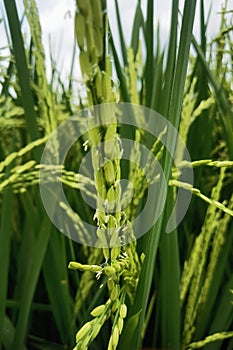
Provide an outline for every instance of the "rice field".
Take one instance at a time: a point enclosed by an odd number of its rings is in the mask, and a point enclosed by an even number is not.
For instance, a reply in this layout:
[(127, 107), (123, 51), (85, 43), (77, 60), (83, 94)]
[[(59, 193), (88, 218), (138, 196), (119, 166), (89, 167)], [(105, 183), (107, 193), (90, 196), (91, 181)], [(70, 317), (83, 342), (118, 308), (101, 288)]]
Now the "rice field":
[[(24, 12), (23, 19), (19, 14), (17, 0), (4, 0), (0, 24), (7, 33), (8, 49), (1, 48), (0, 73), (0, 337), (0, 349), (83, 350), (139, 350), (148, 348), (168, 350), (233, 350), (233, 344), (233, 119), (233, 50), (232, 3), (223, 0), (218, 34), (211, 40), (207, 34), (209, 22), (209, 11), (204, 0), (185, 0), (183, 7), (178, 0), (171, 1), (172, 12), (169, 35), (165, 44), (161, 42), (159, 25), (155, 31), (154, 18), (156, 2), (147, 0), (145, 13), (140, 0), (135, 1), (130, 45), (126, 45), (130, 33), (124, 33), (122, 21), (123, 8), (115, 0), (115, 11), (118, 31), (117, 38), (108, 15), (108, 0), (76, 0), (76, 11), (74, 15), (75, 51), (65, 54), (73, 58), (69, 79), (63, 79), (52, 56), (50, 68), (45, 57), (37, 0), (23, 0)], [(83, 81), (76, 84), (74, 61), (79, 65)], [(199, 23), (200, 37), (194, 37), (193, 28), (195, 17)], [(22, 25), (26, 20), (30, 33), (25, 35)]]

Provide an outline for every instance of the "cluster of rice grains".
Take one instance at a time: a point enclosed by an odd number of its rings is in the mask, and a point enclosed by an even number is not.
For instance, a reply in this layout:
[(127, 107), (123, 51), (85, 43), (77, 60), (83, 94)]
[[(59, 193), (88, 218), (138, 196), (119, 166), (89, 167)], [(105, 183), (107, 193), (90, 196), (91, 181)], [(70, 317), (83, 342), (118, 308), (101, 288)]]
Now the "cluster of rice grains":
[[(94, 218), (97, 225), (97, 233), (102, 249), (97, 250), (102, 254), (102, 258), (93, 247), (93, 252), (85, 265), (77, 262), (71, 262), (68, 266), (72, 269), (77, 269), (84, 272), (89, 280), (89, 286), (94, 286), (91, 282), (90, 271), (98, 278), (106, 277), (107, 283), (108, 296), (106, 303), (98, 306), (92, 310), (91, 315), (93, 319), (83, 325), (76, 335), (76, 345), (75, 350), (86, 350), (99, 333), (106, 320), (111, 320), (111, 334), (109, 334), (108, 350), (113, 350), (117, 348), (119, 337), (122, 332), (124, 321), (127, 314), (126, 296), (132, 302), (139, 275), (141, 263), (137, 255), (135, 242), (123, 245), (118, 230), (123, 227), (133, 234), (129, 216), (122, 210), (120, 201), (121, 193), (121, 187), (120, 183), (121, 175), (120, 162), (122, 149), (117, 133), (117, 123), (115, 112), (110, 105), (103, 105), (104, 113), (100, 113), (98, 117), (101, 124), (101, 130), (93, 127), (88, 133), (88, 139), (84, 146), (91, 147), (92, 161), (97, 198), (96, 209)], [(77, 41), (80, 51), (80, 65), (87, 92), (88, 107), (102, 103), (117, 101), (117, 94), (112, 79), (111, 63), (106, 40), (107, 24), (105, 13), (100, 0), (76, 0), (77, 10), (75, 18), (75, 28)], [(98, 145), (104, 142), (104, 148), (98, 153)], [(87, 288), (86, 293), (91, 290)]]

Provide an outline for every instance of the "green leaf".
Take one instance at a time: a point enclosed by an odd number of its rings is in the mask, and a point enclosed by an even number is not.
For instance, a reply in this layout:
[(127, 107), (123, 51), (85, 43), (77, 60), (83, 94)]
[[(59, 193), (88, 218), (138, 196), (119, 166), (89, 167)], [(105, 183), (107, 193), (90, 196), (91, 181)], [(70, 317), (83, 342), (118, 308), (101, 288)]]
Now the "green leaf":
[(127, 50), (123, 33), (122, 22), (121, 23), (120, 13), (119, 9), (118, 0), (115, 0), (115, 5), (117, 21), (117, 25), (119, 33), (120, 42), (121, 48), (121, 52), (123, 59), (124, 66), (126, 66), (127, 62)]
[(127, 319), (123, 329), (123, 332), (120, 338), (119, 346), (118, 344), (119, 349), (131, 349), (131, 343), (134, 336), (134, 333), (137, 327), (139, 321), (140, 313), (141, 315), (141, 310), (134, 315)]
[[(11, 349), (12, 344), (15, 332), (15, 329), (10, 319), (6, 316), (5, 315), (2, 331), (2, 339), (1, 337), (2, 345), (3, 343), (5, 349)], [(22, 350), (26, 350), (26, 347), (24, 346), (23, 345)]]
[(231, 159), (233, 159), (233, 113), (231, 104), (228, 98), (227, 93), (223, 86), (219, 83), (211, 70), (205, 59), (205, 57), (194, 36), (192, 36), (192, 42), (197, 53), (201, 61), (207, 75), (210, 83), (213, 89), (214, 89), (215, 97), (219, 107), (224, 133)]
[[(179, 296), (180, 268), (177, 229), (167, 234), (164, 227), (161, 237), (159, 248), (159, 263), (160, 267), (159, 274), (159, 280), (157, 280), (158, 288), (159, 292), (158, 299), (160, 301), (161, 347), (164, 349), (181, 349), (181, 344), (180, 342), (181, 326), (180, 303)], [(171, 189), (169, 189), (165, 217), (170, 217), (174, 201), (173, 197), (173, 193)]]
[(31, 305), (39, 276), (50, 235), (51, 223), (46, 215), (44, 218), (41, 224), (38, 236), (33, 246), (31, 251), (32, 253), (30, 263), (25, 272), (24, 278), (21, 282), (21, 300), (19, 314), (16, 329), (15, 335), (12, 348), (20, 348), (24, 345), (28, 330), (28, 326), (30, 313), (31, 309)]
[(139, 0), (137, 4), (136, 10), (135, 13), (133, 26), (132, 31), (131, 42), (131, 46), (133, 50), (135, 59), (138, 51), (138, 50), (140, 35), (140, 30), (142, 27), (144, 35), (145, 38), (145, 26), (144, 19), (141, 7), (141, 1)]
[[(63, 246), (61, 241), (63, 239), (58, 232), (54, 231), (52, 237), (49, 242), (48, 248), (45, 257), (43, 267), (43, 273), (48, 294), (51, 303), (54, 316), (61, 338), (64, 344), (70, 342), (74, 336), (74, 332), (72, 322), (72, 315), (73, 303), (71, 297), (69, 293), (68, 280), (67, 270), (66, 268), (68, 263), (66, 257)], [(61, 303), (61, 299), (62, 300), (66, 301)], [(61, 252), (58, 256), (57, 252)]]
[[(36, 118), (36, 114), (34, 108), (34, 100), (30, 83), (29, 69), (28, 68), (24, 46), (20, 23), (15, 2), (14, 0), (4, 0), (4, 2), (8, 20), (11, 36), (13, 47), (13, 51), (15, 58), (15, 63), (17, 70), (17, 74), (21, 90), (22, 100), (22, 104), (25, 111), (26, 122), (31, 140), (39, 139), (39, 132)], [(34, 152), (39, 161), (39, 149), (36, 149)]]
[(9, 276), (10, 256), (11, 229), (12, 213), (12, 202), (13, 196), (11, 189), (4, 193), (2, 200), (1, 212), (0, 233), (0, 255), (1, 259), (0, 270), (1, 281), (0, 296), (0, 347), (1, 349), (1, 344), (3, 337), (3, 323), (5, 319), (6, 308), (6, 304), (8, 285)]
[(129, 93), (127, 88), (126, 79), (121, 66), (118, 54), (116, 50), (116, 49), (113, 37), (111, 33), (111, 29), (109, 27), (110, 32), (110, 36), (109, 41), (111, 48), (114, 60), (114, 62), (117, 73), (120, 83), (120, 90), (123, 102), (130, 102), (130, 98)]

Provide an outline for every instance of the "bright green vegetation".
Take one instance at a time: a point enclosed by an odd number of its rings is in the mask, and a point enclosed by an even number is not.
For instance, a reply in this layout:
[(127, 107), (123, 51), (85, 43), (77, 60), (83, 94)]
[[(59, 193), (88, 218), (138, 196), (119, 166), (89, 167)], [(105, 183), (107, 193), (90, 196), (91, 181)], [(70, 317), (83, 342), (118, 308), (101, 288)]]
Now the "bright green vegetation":
[[(107, 16), (107, 2), (103, 0), (77, 0), (77, 13), (75, 19), (75, 30), (79, 53), (74, 59), (79, 60), (86, 94), (82, 92), (78, 101), (72, 67), (69, 81), (63, 82), (53, 61), (51, 80), (47, 77), (41, 29), (35, 0), (23, 0), (26, 19), (30, 29), (30, 41), (24, 40), (15, 0), (4, 0), (6, 15), (1, 25), (8, 23), (10, 57), (1, 57), (0, 142), (0, 349), (76, 349), (137, 350), (144, 346), (165, 349), (179, 349), (231, 350), (233, 346), (233, 273), (233, 194), (233, 112), (232, 108), (233, 64), (233, 30), (227, 3), (222, 7), (220, 33), (209, 43), (207, 39), (208, 18), (204, 0), (200, 1), (200, 13), (196, 13), (196, 0), (186, 0), (180, 15), (178, 0), (172, 0), (172, 14), (168, 44), (163, 49), (159, 41), (159, 30), (154, 31), (154, 1), (147, 0), (147, 14), (143, 14), (139, 0), (135, 9), (130, 48), (125, 45), (126, 39), (122, 30), (120, 5), (115, 0), (120, 42), (120, 47), (116, 47)], [(171, 158), (159, 139), (153, 140), (141, 130), (117, 128), (114, 111), (110, 111), (110, 120), (102, 130), (93, 129), (70, 149), (62, 175), (62, 180), (69, 203), (85, 220), (93, 223), (94, 214), (98, 237), (105, 245), (105, 227), (112, 230), (112, 238), (116, 243), (119, 238), (117, 231), (124, 221), (132, 234), (131, 223), (143, 206), (147, 191), (142, 170), (120, 161), (120, 148), (117, 135), (144, 143), (161, 163), (169, 189), (165, 208), (154, 227), (140, 239), (121, 247), (99, 249), (80, 245), (61, 234), (50, 221), (43, 207), (39, 189), (40, 160), (44, 146), (53, 130), (71, 115), (94, 104), (120, 101), (143, 105), (155, 110), (167, 118), (179, 131), (187, 145), (193, 162), (181, 162), (176, 169)], [(92, 156), (94, 178), (92, 182), (101, 198), (110, 203), (121, 190), (117, 183), (126, 173), (134, 185), (135, 193), (132, 202), (125, 209), (118, 205), (115, 213), (109, 214), (98, 198), (96, 213), (85, 204), (79, 192), (91, 179), (82, 177), (78, 186), (75, 171), (85, 154), (85, 147), (91, 148), (104, 140), (110, 145), (104, 152), (116, 157), (102, 165)], [(176, 198), (177, 187), (193, 193), (192, 202), (182, 223), (170, 235), (164, 232)], [(179, 181), (179, 174), (192, 165), (195, 176), (194, 186)], [(200, 22), (200, 40), (192, 35), (195, 12)], [(176, 140), (169, 138), (169, 143), (174, 150)], [(140, 151), (135, 147), (134, 156), (140, 158)]]

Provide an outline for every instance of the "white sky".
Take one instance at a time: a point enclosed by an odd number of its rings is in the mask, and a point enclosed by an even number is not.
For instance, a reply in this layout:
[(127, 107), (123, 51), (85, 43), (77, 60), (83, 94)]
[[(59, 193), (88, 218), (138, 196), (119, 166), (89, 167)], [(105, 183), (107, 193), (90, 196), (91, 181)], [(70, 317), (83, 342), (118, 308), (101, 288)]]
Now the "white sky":
[[(36, 0), (39, 10), (41, 23), (43, 34), (43, 39), (46, 52), (48, 52), (49, 41), (48, 38), (51, 37), (53, 57), (57, 64), (58, 69), (62, 74), (63, 77), (68, 75), (71, 63), (74, 38), (73, 19), (75, 8), (75, 0)], [(155, 22), (160, 22), (161, 39), (165, 43), (168, 39), (168, 35), (170, 20), (171, 4), (173, 0), (155, 0)], [(138, 0), (118, 0), (118, 2), (121, 12), (123, 27), (129, 42), (135, 8)], [(206, 13), (212, 3), (212, 13), (208, 29), (209, 38), (213, 38), (216, 33), (217, 34), (220, 15), (216, 15), (221, 9), (222, 0), (205, 0)], [(114, 0), (107, 0), (110, 21), (113, 32), (117, 32), (117, 27), (114, 8)], [(0, 47), (4, 46), (3, 24), (0, 24), (0, 32), (1, 42)], [(198, 38), (198, 31), (199, 22), (195, 21), (194, 32)], [(20, 10), (22, 10), (22, 0), (16, 0), (17, 5)], [(228, 8), (233, 8), (233, 0), (228, 0)], [(145, 10), (146, 1), (142, 0), (143, 9)], [(199, 7), (197, 7), (197, 19), (199, 16)], [(181, 0), (181, 9), (182, 7), (183, 0)]]

